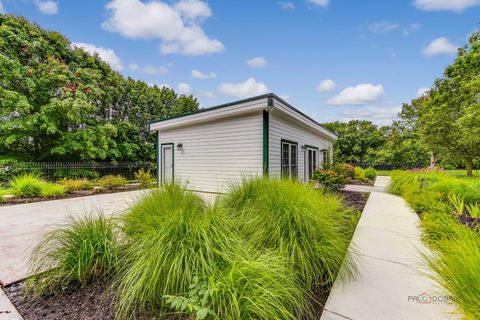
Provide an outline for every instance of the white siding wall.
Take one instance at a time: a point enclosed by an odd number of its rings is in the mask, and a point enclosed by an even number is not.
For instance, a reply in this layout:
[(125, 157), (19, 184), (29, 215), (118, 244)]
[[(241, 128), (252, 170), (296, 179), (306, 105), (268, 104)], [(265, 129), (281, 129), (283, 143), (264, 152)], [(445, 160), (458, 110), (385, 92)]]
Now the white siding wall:
[[(332, 142), (313, 131), (308, 130), (299, 123), (284, 116), (279, 112), (275, 110), (269, 112), (269, 175), (272, 177), (281, 177), (281, 140), (283, 139), (292, 141), (298, 143), (298, 178), (303, 181), (305, 177), (305, 155), (301, 148), (302, 145), (308, 145), (317, 147), (320, 149), (326, 148), (330, 150)], [(319, 160), (319, 164), (323, 163), (322, 155), (320, 151)]]
[[(230, 181), (239, 181), (243, 175), (262, 175), (263, 167), (263, 120), (261, 111), (254, 114), (234, 117), (171, 130), (161, 131), (159, 135), (159, 144), (166, 143), (174, 143), (174, 178), (188, 183), (189, 189), (213, 192), (226, 192)], [(183, 151), (178, 151), (176, 146), (179, 142), (183, 144)]]

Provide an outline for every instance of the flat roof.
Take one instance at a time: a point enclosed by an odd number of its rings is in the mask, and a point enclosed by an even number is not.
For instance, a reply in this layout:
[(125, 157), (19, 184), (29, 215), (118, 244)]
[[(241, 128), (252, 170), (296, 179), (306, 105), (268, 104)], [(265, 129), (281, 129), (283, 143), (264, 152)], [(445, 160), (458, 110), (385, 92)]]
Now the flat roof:
[(334, 136), (336, 136), (335, 134), (326, 128), (318, 122), (312, 118), (301, 111), (294, 107), (283, 99), (273, 93), (269, 93), (267, 94), (261, 95), (228, 103), (223, 104), (207, 108), (204, 108), (197, 111), (191, 112), (169, 117), (163, 118), (157, 120), (149, 121), (149, 125), (169, 120), (174, 119), (180, 118), (196, 114), (212, 111), (232, 106), (239, 104), (250, 102), (263, 99), (274, 98), (282, 103), (290, 109), (309, 120), (323, 129)]

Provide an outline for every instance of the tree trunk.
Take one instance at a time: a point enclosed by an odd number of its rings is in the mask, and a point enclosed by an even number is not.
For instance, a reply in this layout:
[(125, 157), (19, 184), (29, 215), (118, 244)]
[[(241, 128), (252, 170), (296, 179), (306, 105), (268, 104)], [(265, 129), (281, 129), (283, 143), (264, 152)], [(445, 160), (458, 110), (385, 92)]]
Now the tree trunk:
[(467, 176), (472, 177), (470, 176), (474, 176), (473, 175), (472, 171), (473, 163), (472, 159), (466, 159), (466, 164)]

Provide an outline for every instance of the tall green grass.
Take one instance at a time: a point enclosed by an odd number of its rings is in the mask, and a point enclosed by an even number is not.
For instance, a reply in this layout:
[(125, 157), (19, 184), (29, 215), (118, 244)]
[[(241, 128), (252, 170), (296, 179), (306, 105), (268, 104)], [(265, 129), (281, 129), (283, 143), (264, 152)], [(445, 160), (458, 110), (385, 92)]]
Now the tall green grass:
[(240, 240), (233, 231), (231, 224), (218, 206), (206, 207), (200, 198), (176, 185), (171, 185), (162, 190), (148, 194), (123, 217), (123, 227), (130, 239), (121, 263), (122, 267), (118, 278), (119, 298), (119, 313), (125, 317), (134, 310), (145, 312), (156, 309), (164, 309), (164, 295), (175, 295), (186, 292), (193, 277), (207, 278), (218, 273), (229, 265), (230, 261), (237, 256), (243, 256), (243, 251)]
[(449, 230), (450, 238), (439, 240), (436, 244), (437, 250), (435, 256), (427, 256), (428, 263), (430, 267), (436, 274), (435, 278), (453, 297), (455, 302), (469, 319), (480, 319), (480, 238), (478, 233), (464, 226), (458, 225)]
[(354, 269), (353, 259), (347, 252), (351, 236), (347, 234), (346, 230), (343, 226), (347, 210), (343, 206), (339, 197), (332, 194), (319, 192), (301, 183), (288, 180), (273, 180), (261, 179), (246, 180), (241, 184), (232, 186), (231, 193), (224, 198), (224, 205), (239, 227), (241, 234), (256, 248), (260, 250), (274, 250), (292, 267), (308, 287), (332, 284), (336, 277), (344, 259), (347, 267), (343, 269), (348, 274), (352, 274)]
[(64, 290), (73, 284), (79, 284), (83, 286), (92, 281), (112, 276), (119, 259), (118, 232), (111, 220), (107, 218), (101, 213), (95, 213), (80, 219), (71, 217), (69, 222), (63, 226), (47, 234), (45, 238), (34, 248), (30, 263), (30, 268), (34, 275), (30, 280), (28, 285), (30, 290), (36, 293), (55, 292)]
[(480, 202), (480, 180), (470, 178), (460, 178), (440, 172), (393, 172), (392, 176), (393, 182), (391, 188), (392, 192), (403, 196), (421, 216), (421, 225), (424, 231), (423, 239), (433, 250), (433, 256), (425, 256), (430, 267), (434, 272), (434, 278), (453, 296), (453, 301), (464, 313), (470, 319), (480, 319), (480, 236), (478, 227), (470, 228), (459, 223), (458, 214), (466, 214), (461, 207), (471, 207)]
[(31, 174), (23, 174), (25, 175), (18, 176), (9, 181), (10, 190), (15, 196), (22, 197), (35, 197), (40, 196), (42, 192), (42, 188), (45, 182), (41, 180), (38, 176)]

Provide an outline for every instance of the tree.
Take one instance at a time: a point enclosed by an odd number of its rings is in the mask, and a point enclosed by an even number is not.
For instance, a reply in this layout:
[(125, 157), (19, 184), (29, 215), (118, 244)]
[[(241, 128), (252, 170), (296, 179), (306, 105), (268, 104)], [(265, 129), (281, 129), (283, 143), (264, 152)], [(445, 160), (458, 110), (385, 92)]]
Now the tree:
[(48, 161), (60, 160), (71, 161), (151, 161), (155, 156), (153, 143), (155, 138), (148, 132), (148, 123), (152, 120), (198, 110), (198, 101), (191, 96), (179, 96), (171, 89), (148, 85), (144, 82), (124, 77), (112, 69), (96, 55), (93, 56), (81, 49), (72, 47), (68, 39), (56, 32), (47, 31), (21, 17), (0, 14), (0, 157), (15, 158), (19, 160)]
[(468, 45), (460, 49), (454, 63), (446, 68), (443, 76), (435, 81), (434, 85), (425, 98), (418, 101), (416, 125), (422, 142), (438, 155), (452, 159), (462, 159), (466, 162), (467, 175), (472, 176), (473, 159), (480, 157), (480, 45), (479, 41), (480, 33), (476, 32), (470, 37)]
[(337, 135), (338, 139), (334, 145), (334, 158), (337, 162), (360, 163), (374, 164), (377, 150), (384, 144), (385, 140), (384, 135), (382, 132), (376, 125), (369, 121), (359, 120), (352, 120), (347, 123), (338, 121), (324, 124), (325, 127), (333, 132)]

